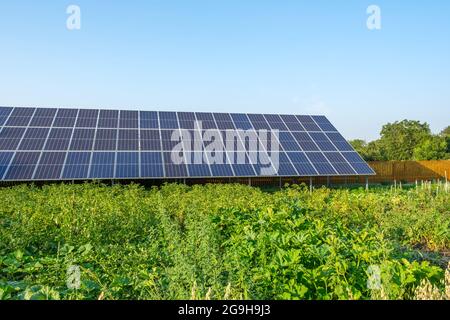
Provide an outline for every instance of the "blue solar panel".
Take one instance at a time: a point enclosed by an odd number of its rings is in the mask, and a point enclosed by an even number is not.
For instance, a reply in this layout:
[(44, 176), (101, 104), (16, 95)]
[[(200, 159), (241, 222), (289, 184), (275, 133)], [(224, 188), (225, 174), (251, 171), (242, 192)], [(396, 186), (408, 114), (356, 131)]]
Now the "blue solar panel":
[(343, 152), (342, 154), (344, 158), (348, 161), (358, 175), (371, 175), (375, 173), (371, 167), (362, 159), (358, 153), (354, 152)]
[(204, 157), (204, 153), (200, 151), (201, 152), (185, 152), (184, 154), (187, 165), (188, 172), (190, 177), (206, 177), (211, 176), (211, 174), (208, 163), (206, 157)]
[(116, 152), (94, 152), (92, 156), (91, 168), (90, 169), (89, 177), (95, 179), (114, 179), (115, 163)]
[(212, 113), (196, 113), (196, 118), (198, 122), (201, 122), (201, 125), (202, 129), (208, 130), (211, 129), (217, 129), (217, 125), (216, 124)]
[(44, 146), (47, 136), (49, 132), (49, 128), (31, 128), (31, 127), (27, 129), (27, 130), (18, 148), (18, 150), (33, 150), (37, 151), (41, 150)]
[(53, 127), (62, 128), (72, 128), (75, 124), (77, 118), (78, 110), (76, 109), (59, 109), (53, 124)]
[(248, 130), (253, 129), (253, 126), (250, 121), (246, 114), (231, 114), (231, 118), (233, 119), (236, 129), (241, 130)]
[(178, 112), (178, 117), (180, 125), (180, 128), (187, 129), (192, 129), (197, 128), (196, 125), (196, 120), (195, 113), (187, 112)]
[[(258, 175), (258, 172), (255, 173), (255, 169), (253, 165), (251, 160), (246, 152), (236, 152), (230, 153), (229, 151), (228, 156), (231, 162), (231, 165), (236, 176), (246, 177)], [(255, 162), (257, 161), (252, 161)]]
[(47, 141), (45, 146), (45, 150), (52, 151), (64, 151), (68, 149), (73, 130), (72, 129), (64, 128), (52, 128), (48, 136)]
[(98, 128), (107, 128), (114, 129), (118, 127), (118, 123), (119, 113), (117, 110), (100, 110), (100, 112), (98, 122)]
[(1, 180), (5, 173), (11, 160), (14, 155), (14, 153), (12, 152), (0, 152), (0, 180)]
[(97, 129), (96, 134), (95, 142), (94, 146), (94, 150), (101, 151), (116, 151), (117, 139), (117, 129)]
[(311, 163), (303, 152), (289, 152), (287, 154), (292, 163), (300, 176), (312, 176), (317, 175), (317, 171), (315, 169), (311, 164)]
[(340, 151), (354, 151), (353, 147), (342, 137), (342, 135), (337, 132), (329, 132), (331, 133), (326, 133), (327, 136), (333, 143), (337, 148)]
[(0, 126), (3, 126), (7, 119), (13, 108), (9, 107), (0, 107)]
[(292, 134), (299, 145), (303, 151), (319, 151), (318, 147), (311, 138), (307, 132), (292, 132)]
[(270, 155), (271, 161), (274, 168), (276, 169), (277, 175), (282, 176), (298, 176), (297, 172), (291, 163), (291, 162), (286, 153), (282, 152), (278, 153), (274, 153)]
[(288, 131), (288, 129), (286, 125), (284, 123), (282, 119), (279, 115), (275, 115), (268, 114), (264, 115), (264, 116), (271, 129), (273, 130)]
[(282, 147), (285, 151), (296, 151), (300, 150), (300, 148), (295, 139), (290, 132), (280, 132), (279, 135), (279, 140)]
[(9, 167), (4, 180), (31, 180), (36, 166), (39, 160), (40, 152), (17, 152), (14, 157)]
[(148, 151), (160, 151), (161, 149), (161, 141), (160, 134), (159, 130), (141, 130), (140, 133), (140, 140), (141, 150)]
[(231, 114), (221, 113), (214, 113), (213, 116), (217, 124), (217, 127), (222, 130), (233, 129), (235, 129), (232, 119), (230, 115)]
[(120, 111), (120, 113), (119, 128), (130, 129), (137, 129), (139, 124), (138, 118), (139, 116), (139, 112), (137, 111)]
[(337, 150), (324, 133), (320, 132), (311, 132), (310, 135), (311, 137), (320, 149), (322, 151), (333, 151)]
[(318, 152), (308, 152), (306, 154), (309, 159), (314, 166), (317, 171), (319, 175), (334, 175), (338, 173), (333, 169), (333, 167), (332, 166), (323, 154), (324, 153)]
[(248, 114), (248, 116), (255, 130), (270, 130), (270, 127), (266, 120), (264, 116), (260, 114)]
[(159, 129), (158, 114), (157, 112), (147, 111), (142, 111), (144, 112), (140, 112), (140, 128), (143, 129)]
[(14, 109), (10, 115), (8, 120), (5, 125), (6, 126), (28, 126), (35, 111), (35, 109), (33, 108), (14, 108)]
[(61, 174), (66, 156), (66, 152), (43, 152), (40, 158), (40, 160), (33, 178), (35, 180), (55, 180), (60, 179)]
[(159, 112), (160, 124), (160, 128), (163, 129), (178, 129), (179, 127), (178, 123), (177, 116), (176, 112)]
[(118, 149), (118, 150), (129, 151), (134, 151), (139, 149), (139, 131), (137, 130), (119, 130)]
[(66, 159), (64, 170), (62, 178), (67, 179), (84, 179), (88, 178), (89, 165), (91, 157), (91, 152), (69, 152)]
[[(165, 172), (166, 177), (179, 178), (188, 177), (188, 171), (187, 173), (186, 163), (180, 162), (182, 163), (180, 163), (176, 161), (174, 162), (172, 158), (172, 153), (170, 152), (163, 152), (163, 156)], [(178, 160), (177, 158), (174, 160)]]
[(346, 160), (340, 153), (336, 152), (328, 152), (324, 153), (325, 156), (333, 166), (338, 173), (338, 174), (347, 175), (352, 175), (356, 173)]
[(97, 122), (99, 113), (99, 110), (80, 110), (78, 114), (76, 125), (77, 128), (94, 128), (97, 126)]
[(164, 177), (163, 164), (162, 154), (159, 152), (141, 152), (141, 177), (146, 178), (159, 178)]
[(297, 118), (306, 131), (321, 131), (320, 127), (317, 125), (311, 116), (303, 116), (299, 115), (301, 116), (297, 116)]
[(95, 129), (74, 129), (70, 147), (70, 150), (75, 151), (85, 151), (92, 150), (94, 139), (95, 133)]
[(337, 131), (336, 129), (326, 117), (322, 116), (312, 116), (313, 119), (320, 128), (321, 129), (324, 131)]
[(16, 150), (20, 142), (20, 141), (26, 130), (26, 128), (8, 127), (4, 127), (0, 132), (0, 150), (12, 150), (10, 151)]
[(286, 125), (290, 131), (305, 131), (305, 130), (298, 120), (296, 116), (292, 115), (280, 115), (281, 118)]
[(164, 177), (163, 161), (162, 156), (160, 152), (141, 152), (141, 177), (146, 178), (159, 178)]
[(116, 178), (139, 178), (139, 153), (135, 152), (117, 152), (116, 174)]
[[(209, 113), (99, 110), (89, 109), (9, 108), (0, 106), (0, 179), (17, 180), (95, 179), (150, 178), (222, 177), (348, 175), (369, 175), (375, 174), (325, 116), (297, 116), (293, 115)], [(202, 158), (200, 162), (191, 160), (192, 155), (206, 155), (207, 159)]]

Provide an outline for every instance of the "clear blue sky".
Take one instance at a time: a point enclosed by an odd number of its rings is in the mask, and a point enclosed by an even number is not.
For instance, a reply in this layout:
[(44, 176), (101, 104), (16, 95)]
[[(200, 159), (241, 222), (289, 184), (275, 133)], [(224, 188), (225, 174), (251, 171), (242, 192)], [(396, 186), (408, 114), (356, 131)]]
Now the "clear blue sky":
[[(435, 133), (450, 123), (450, 1), (399, 1), (330, 0), (326, 1), (211, 0), (111, 1), (31, 1), (18, 0), (0, 2), (0, 105), (25, 106), (127, 108), (149, 110), (208, 111), (268, 113), (325, 114), (349, 138), (376, 139), (382, 124), (406, 118), (427, 121)], [(382, 30), (370, 32), (366, 27), (366, 8), (372, 4), (380, 5), (382, 15)], [(66, 27), (66, 9), (71, 3), (81, 7), (81, 31), (69, 31)]]

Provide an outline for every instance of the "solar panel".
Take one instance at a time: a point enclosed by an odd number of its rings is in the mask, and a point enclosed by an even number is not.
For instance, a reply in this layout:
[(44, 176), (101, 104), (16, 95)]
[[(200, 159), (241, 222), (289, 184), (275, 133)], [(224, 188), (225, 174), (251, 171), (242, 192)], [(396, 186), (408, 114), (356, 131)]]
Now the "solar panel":
[(34, 180), (56, 180), (60, 178), (66, 156), (66, 152), (43, 152), (40, 158), (39, 163), (34, 174)]
[(70, 149), (70, 150), (75, 151), (85, 151), (92, 150), (94, 139), (95, 133), (95, 129), (74, 129), (71, 142)]
[(39, 160), (40, 152), (17, 152), (14, 157), (9, 167), (4, 180), (31, 180), (36, 166)]
[(0, 107), (0, 179), (5, 181), (103, 179), (145, 179), (182, 178), (280, 176), (278, 177), (349, 175), (373, 175), (374, 172), (330, 122), (325, 116), (229, 113), (132, 111), (119, 110), (30, 108)]
[(117, 154), (116, 173), (115, 178), (139, 178), (139, 154), (136, 152), (119, 152)]
[(34, 114), (34, 115), (29, 125), (33, 127), (50, 127), (52, 124), (57, 110), (55, 109), (43, 108), (38, 108)]
[(117, 137), (118, 133), (117, 129), (97, 129), (96, 134), (96, 136), (94, 146), (94, 150), (99, 151), (116, 151), (117, 143)]
[(141, 178), (157, 178), (164, 177), (163, 161), (162, 156), (160, 152), (141, 152)]
[(2, 179), (5, 174), (6, 171), (11, 160), (14, 155), (14, 153), (12, 152), (0, 152), (0, 180)]
[(15, 126), (19, 127), (20, 126), (28, 126), (34, 113), (36, 109), (32, 108), (14, 108), (10, 115), (9, 115), (8, 119), (4, 125), (7, 126), (11, 126), (11, 127)]
[(49, 128), (33, 128), (29, 127), (26, 132), (18, 148), (18, 150), (41, 150), (43, 147), (45, 143), (49, 130)]
[(22, 137), (24, 134), (26, 130), (26, 128), (11, 127), (5, 127), (1, 130), (0, 135), (0, 150), (16, 150), (20, 142)]
[(146, 151), (160, 151), (161, 149), (161, 144), (160, 131), (158, 130), (141, 130), (140, 133), (140, 140), (141, 150)]
[(53, 124), (53, 127), (62, 128), (72, 128), (75, 124), (79, 110), (75, 109), (58, 109), (57, 114)]
[(77, 179), (87, 179), (88, 177), (89, 165), (91, 157), (91, 152), (68, 152), (65, 163), (64, 170), (62, 177), (64, 179), (74, 180)]
[(179, 127), (178, 123), (177, 116), (176, 112), (159, 112), (160, 126), (161, 129), (178, 129)]
[(138, 127), (139, 121), (138, 123), (139, 112), (137, 111), (122, 111), (124, 110), (120, 111), (120, 115), (119, 128), (131, 129), (135, 128), (136, 130)]
[(68, 149), (73, 130), (74, 129), (64, 128), (52, 128), (48, 136), (45, 147), (45, 150), (51, 151), (51, 150), (55, 151), (57, 150), (64, 151)]
[(95, 128), (97, 125), (99, 110), (90, 110), (83, 109), (79, 111), (77, 120), (76, 125), (77, 128)]
[(9, 115), (13, 109), (14, 108), (8, 107), (0, 107), (0, 126), (3, 126), (7, 119), (8, 119)]
[(116, 152), (94, 152), (92, 156), (91, 168), (90, 169), (89, 177), (93, 179), (110, 179), (114, 178), (115, 166), (115, 162)]
[(140, 112), (140, 128), (143, 129), (158, 129), (159, 127), (158, 117), (158, 113), (156, 112), (147, 111), (144, 111)]
[(114, 128), (114, 129), (118, 127), (119, 112), (116, 110), (100, 110), (97, 127), (100, 128), (110, 128), (110, 129)]

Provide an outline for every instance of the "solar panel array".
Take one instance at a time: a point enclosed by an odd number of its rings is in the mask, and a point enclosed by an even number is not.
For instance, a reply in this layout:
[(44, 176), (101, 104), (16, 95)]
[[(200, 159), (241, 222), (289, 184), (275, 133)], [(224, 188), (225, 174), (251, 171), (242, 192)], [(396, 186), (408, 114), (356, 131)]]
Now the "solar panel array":
[[(327, 119), (323, 116), (207, 113), (72, 109), (26, 108), (0, 107), (0, 181), (114, 179), (151, 179), (213, 177), (298, 176), (332, 176), (373, 175), (373, 171)], [(234, 145), (239, 152), (223, 152), (223, 162), (213, 161), (209, 154), (205, 156), (206, 142), (197, 149), (186, 148), (181, 154), (185, 161), (176, 164), (172, 158), (172, 151), (179, 142), (171, 140), (173, 132), (184, 128), (192, 134), (202, 137), (206, 130), (214, 130), (221, 139), (215, 142), (224, 145)], [(253, 132), (260, 130), (277, 131), (277, 135), (266, 139), (269, 144), (276, 142), (280, 147), (275, 151), (268, 145), (259, 149), (256, 158), (253, 150), (249, 148), (250, 141), (237, 137), (231, 141), (228, 134), (241, 129)], [(267, 153), (270, 159), (277, 159), (276, 173), (264, 174), (262, 168), (275, 167), (274, 163), (261, 161), (261, 153)], [(195, 127), (200, 120), (202, 128)], [(183, 140), (184, 146), (189, 142)]]

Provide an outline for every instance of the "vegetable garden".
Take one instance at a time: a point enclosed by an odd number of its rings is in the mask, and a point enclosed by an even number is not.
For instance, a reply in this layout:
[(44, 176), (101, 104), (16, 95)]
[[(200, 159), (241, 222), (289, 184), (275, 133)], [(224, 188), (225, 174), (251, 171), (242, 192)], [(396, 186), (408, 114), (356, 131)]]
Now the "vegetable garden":
[[(170, 184), (149, 189), (133, 184), (128, 186), (91, 184), (69, 185), (59, 184), (40, 187), (25, 185), (0, 189), (0, 299), (428, 299), (450, 299), (450, 271), (446, 271), (449, 259), (450, 237), (450, 194), (437, 187), (403, 189), (374, 188), (369, 191), (358, 189), (315, 189), (311, 194), (306, 186), (290, 186), (271, 192), (238, 184), (193, 186)], [(68, 287), (68, 270), (75, 265), (80, 271), (79, 288)], [(373, 271), (377, 283), (373, 287)]]

